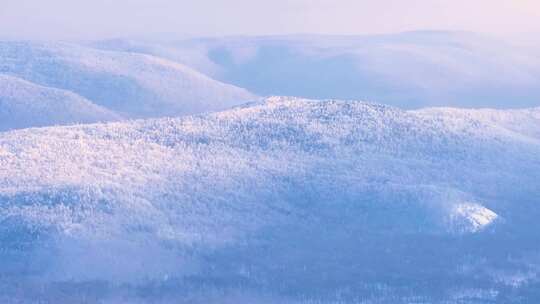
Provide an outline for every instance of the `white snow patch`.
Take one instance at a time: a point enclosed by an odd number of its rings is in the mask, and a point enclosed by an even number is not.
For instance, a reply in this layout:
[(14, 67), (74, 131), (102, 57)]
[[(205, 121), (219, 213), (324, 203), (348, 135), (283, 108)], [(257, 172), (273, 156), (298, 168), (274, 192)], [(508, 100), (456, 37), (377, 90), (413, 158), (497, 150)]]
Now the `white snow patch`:
[(499, 216), (493, 211), (478, 204), (472, 203), (461, 203), (452, 207), (450, 215), (450, 221), (454, 227), (456, 229), (460, 232), (478, 232), (484, 229), (495, 221)]

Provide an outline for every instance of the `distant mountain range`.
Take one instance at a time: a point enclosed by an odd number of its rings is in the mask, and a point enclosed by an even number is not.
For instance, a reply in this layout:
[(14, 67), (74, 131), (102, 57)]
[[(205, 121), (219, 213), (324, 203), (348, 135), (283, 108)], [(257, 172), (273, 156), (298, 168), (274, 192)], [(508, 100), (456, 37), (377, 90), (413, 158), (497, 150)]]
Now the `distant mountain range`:
[(247, 37), (195, 39), (172, 41), (111, 40), (91, 43), (99, 48), (152, 54), (185, 64), (218, 80), (245, 88), (261, 96), (272, 95), (299, 96), (313, 98), (332, 98), (366, 100), (407, 108), (416, 108), (430, 106), (513, 108), (540, 106), (540, 56), (536, 47), (509, 39), (503, 40), (471, 32), (423, 31), (394, 34), (363, 36), (334, 36), (312, 35)]
[[(2, 81), (17, 78), (41, 87), (55, 89), (76, 95), (117, 117), (125, 119), (188, 115), (222, 110), (250, 101), (257, 100), (258, 96), (278, 95), (367, 100), (409, 109), (438, 106), (464, 107), (517, 108), (540, 106), (540, 57), (535, 48), (518, 43), (513, 44), (482, 35), (465, 32), (439, 32), (433, 31), (369, 36), (328, 36), (312, 35), (189, 39), (176, 41), (114, 40), (77, 43), (0, 41), (0, 75), (5, 75)], [(14, 113), (13, 117), (25, 117), (20, 124), (10, 127), (5, 119), (2, 129), (41, 125), (113, 120), (112, 116), (87, 118), (74, 115), (68, 117), (47, 116), (46, 112), (33, 123), (27, 117), (36, 117), (36, 110), (59, 101), (58, 94), (52, 102), (43, 94), (32, 98), (23, 87), (15, 91), (11, 82), (10, 100), (2, 103), (10, 108), (0, 109), (0, 113)], [(14, 92), (20, 92), (26, 101), (15, 98)], [(36, 105), (25, 112), (28, 101)], [(70, 103), (71, 95), (62, 102)]]

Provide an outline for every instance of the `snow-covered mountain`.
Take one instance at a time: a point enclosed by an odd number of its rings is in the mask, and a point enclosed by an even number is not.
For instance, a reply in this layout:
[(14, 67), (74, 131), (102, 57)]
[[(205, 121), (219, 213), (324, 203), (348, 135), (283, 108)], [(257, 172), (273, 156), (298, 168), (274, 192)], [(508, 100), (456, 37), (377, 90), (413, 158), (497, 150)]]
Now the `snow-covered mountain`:
[(94, 47), (153, 54), (188, 65), (216, 79), (242, 87), (262, 96), (269, 95), (286, 95), (323, 98), (362, 99), (408, 108), (435, 106), (514, 108), (540, 106), (540, 58), (536, 47), (518, 45), (513, 42), (484, 35), (466, 32), (426, 31), (383, 35), (359, 36), (329, 36), (311, 35), (193, 39), (169, 42), (148, 42), (133, 40), (111, 40), (94, 43)]
[[(223, 110), (257, 98), (247, 90), (259, 95), (290, 95), (317, 98), (336, 98), (369, 100), (406, 108), (415, 108), (427, 106), (445, 106), (511, 108), (540, 106), (540, 59), (535, 48), (517, 43), (509, 43), (483, 35), (463, 32), (409, 32), (390, 35), (356, 36), (322, 36), (312, 35), (191, 39), (175, 41), (114, 40), (80, 43), (0, 41), (0, 74), (17, 78), (41, 87), (77, 95), (98, 107), (125, 118), (141, 118), (186, 115)], [(65, 124), (71, 122), (56, 116), (41, 116), (32, 122), (33, 112), (24, 114), (24, 108), (19, 108), (22, 123), (10, 126), (5, 119), (2, 129), (8, 129), (49, 124)], [(15, 99), (15, 92), (23, 93), (25, 101), (37, 106), (44, 95), (31, 97), (21, 89), (8, 93)], [(48, 107), (50, 101), (44, 99), (42, 108)], [(72, 121), (95, 121), (96, 119), (83, 120), (78, 118)]]
[(0, 41), (0, 73), (14, 76), (39, 85), (68, 91), (81, 96), (98, 105), (128, 118), (184, 115), (220, 110), (254, 99), (253, 95), (242, 89), (216, 81), (183, 65), (148, 55), (121, 52), (103, 51), (67, 43), (49, 43)]
[[(406, 111), (383, 105), (351, 101), (321, 101), (276, 97), (217, 113), (185, 117), (13, 131), (0, 134), (0, 276), (1, 300), (69, 302), (82, 296), (92, 302), (144, 301), (147, 294), (163, 303), (283, 302), (302, 303), (345, 303), (363, 301), (378, 303), (439, 303), (468, 302), (519, 303), (520, 299), (538, 299), (540, 255), (535, 244), (538, 239), (540, 160), (540, 109), (506, 111), (437, 109)], [(512, 121), (528, 121), (519, 128)]]
[(121, 120), (121, 116), (102, 107), (96, 105), (86, 99), (71, 92), (42, 86), (15, 77), (0, 74), (0, 131), (23, 128), (82, 123), (88, 123)]

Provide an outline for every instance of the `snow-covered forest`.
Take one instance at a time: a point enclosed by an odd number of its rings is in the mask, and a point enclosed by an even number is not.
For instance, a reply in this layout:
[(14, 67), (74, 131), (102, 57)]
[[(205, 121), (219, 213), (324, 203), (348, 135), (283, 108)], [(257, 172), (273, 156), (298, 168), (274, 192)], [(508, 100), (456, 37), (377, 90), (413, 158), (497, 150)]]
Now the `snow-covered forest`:
[(299, 35), (291, 36), (164, 39), (124, 39), (60, 42), (0, 40), (0, 303), (452, 303), (535, 303), (540, 300), (540, 56), (530, 48), (474, 33), (430, 31), (388, 35), (344, 36)]

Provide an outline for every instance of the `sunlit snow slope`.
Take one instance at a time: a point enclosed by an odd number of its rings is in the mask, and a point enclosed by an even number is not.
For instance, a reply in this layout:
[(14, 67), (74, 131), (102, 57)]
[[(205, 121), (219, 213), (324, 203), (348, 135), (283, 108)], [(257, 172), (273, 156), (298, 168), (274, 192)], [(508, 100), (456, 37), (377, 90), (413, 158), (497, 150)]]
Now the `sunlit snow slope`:
[(103, 51), (67, 43), (51, 43), (0, 41), (0, 73), (17, 77), (40, 85), (72, 92), (85, 98), (98, 105), (118, 113), (126, 118), (169, 116), (192, 114), (220, 110), (251, 100), (254, 96), (243, 89), (216, 81), (185, 66), (152, 56), (132, 53)]
[[(188, 117), (14, 131), (0, 134), (0, 288), (2, 301), (46, 301), (72, 303), (83, 298), (89, 303), (116, 303), (131, 300), (152, 303), (286, 303), (336, 303), (372, 300), (376, 303), (408, 303), (422, 301), (432, 303), (481, 303), (520, 303), (517, 299), (538, 299), (540, 267), (538, 208), (540, 169), (539, 109), (506, 111), (430, 109), (409, 112), (382, 105), (351, 101), (316, 101), (277, 97), (222, 112)], [(520, 127), (511, 122), (528, 121)]]

